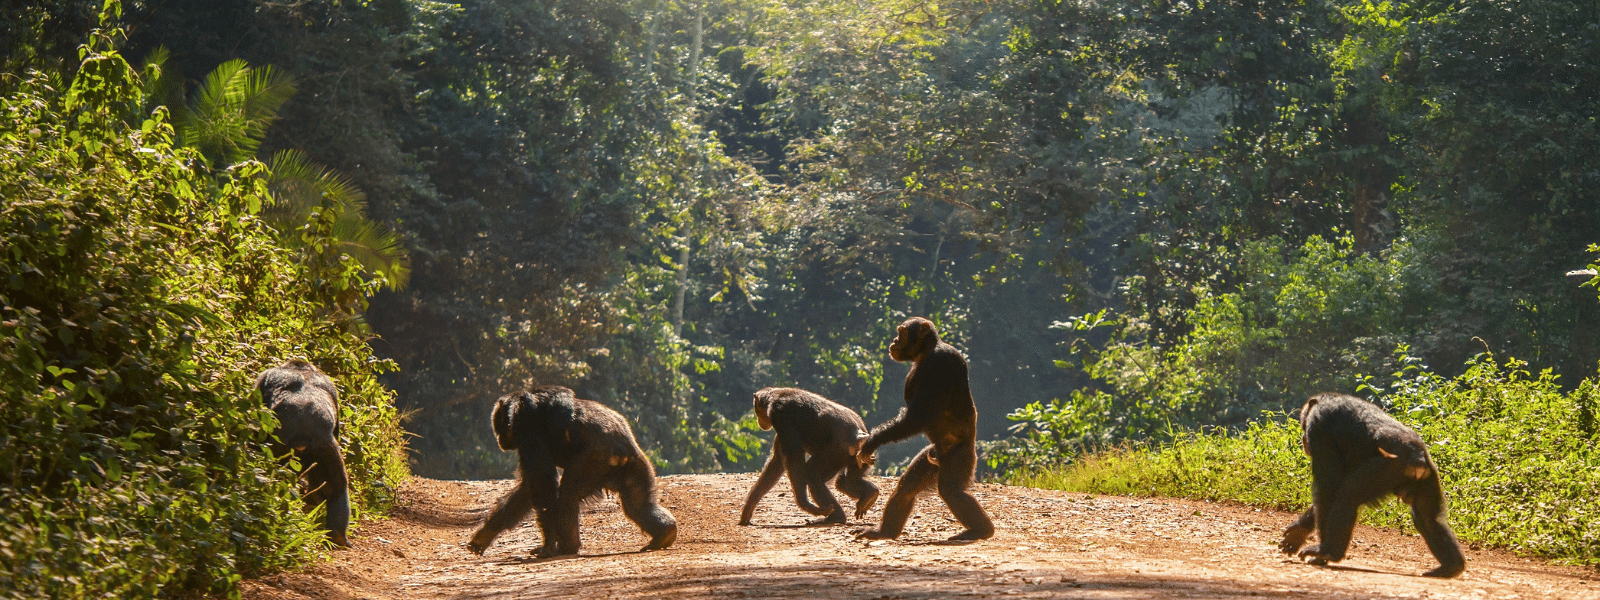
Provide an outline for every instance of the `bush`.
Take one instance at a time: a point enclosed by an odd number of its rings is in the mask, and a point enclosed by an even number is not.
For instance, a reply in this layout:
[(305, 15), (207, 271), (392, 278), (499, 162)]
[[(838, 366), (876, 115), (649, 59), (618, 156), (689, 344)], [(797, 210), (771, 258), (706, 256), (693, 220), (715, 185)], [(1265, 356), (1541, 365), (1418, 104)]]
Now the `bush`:
[(1168, 348), (1153, 343), (1148, 319), (1139, 316), (1079, 318), (1060, 326), (1083, 331), (1105, 327), (1114, 332), (1103, 348), (1081, 346), (1084, 373), (1101, 382), (1110, 393), (1103, 422), (1085, 422), (1082, 426), (1116, 439), (1155, 440), (1167, 425), (1240, 425), (1264, 411), (1287, 411), (1314, 392), (1353, 385), (1361, 372), (1389, 372), (1388, 353), (1401, 341), (1402, 321), (1396, 312), (1403, 282), (1404, 262), (1358, 253), (1351, 235), (1335, 233), (1331, 240), (1312, 235), (1300, 248), (1284, 251), (1282, 239), (1243, 243), (1238, 259), (1241, 281), (1235, 285), (1197, 286), (1191, 290), (1196, 305), (1183, 316), (1189, 331)]
[[(291, 471), (269, 459), (262, 447), (273, 422), (252, 389), (254, 374), (289, 357), (310, 358), (341, 384), (343, 431), (358, 506), (365, 512), (386, 510), (397, 481), (405, 476), (403, 444), (391, 396), (374, 378), (388, 363), (374, 359), (341, 307), (370, 292), (347, 259), (298, 260), (276, 243), (276, 235), (255, 216), (267, 198), (263, 165), (251, 161), (214, 174), (196, 152), (176, 146), (163, 108), (132, 126), (125, 123), (139, 91), (134, 73), (103, 34), (96, 34), (74, 79), (63, 94), (60, 77), (32, 72), (0, 106), (0, 352), (0, 524), (0, 598), (150, 597), (192, 588), (235, 595), (240, 577), (305, 561), (322, 547), (322, 535), (300, 507)], [(304, 235), (323, 233), (329, 215), (320, 215)]]

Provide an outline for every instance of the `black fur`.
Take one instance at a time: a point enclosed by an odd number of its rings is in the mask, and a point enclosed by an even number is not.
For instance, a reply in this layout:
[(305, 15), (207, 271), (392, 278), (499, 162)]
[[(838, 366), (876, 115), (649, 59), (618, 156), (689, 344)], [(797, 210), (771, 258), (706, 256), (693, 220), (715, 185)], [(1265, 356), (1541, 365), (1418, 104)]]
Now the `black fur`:
[[(1433, 577), (1454, 577), (1464, 571), (1465, 560), (1457, 539), (1446, 522), (1447, 508), (1437, 471), (1420, 436), (1373, 405), (1355, 397), (1334, 393), (1324, 393), (1311, 397), (1300, 412), (1303, 448), (1312, 460), (1313, 505), (1285, 530), (1280, 549), (1319, 565), (1344, 559), (1361, 505), (1375, 503), (1392, 493), (1411, 506), (1413, 522), (1441, 566), (1424, 574)], [(1301, 548), (1313, 531), (1317, 533), (1321, 543)]]
[(941, 341), (932, 322), (919, 316), (902, 323), (890, 348), (891, 357), (897, 361), (914, 363), (906, 379), (904, 395), (907, 406), (896, 418), (876, 428), (858, 453), (858, 462), (869, 464), (877, 447), (921, 433), (931, 442), (910, 463), (884, 508), (882, 521), (878, 529), (861, 532), (861, 538), (888, 539), (898, 537), (911, 513), (919, 493), (936, 485), (939, 494), (955, 517), (966, 529), (951, 540), (977, 540), (993, 537), (994, 524), (968, 489), (973, 482), (977, 461), (975, 442), (977, 411), (969, 388), (967, 361), (955, 348)]
[(540, 557), (575, 554), (579, 551), (579, 514), (582, 502), (607, 490), (616, 492), (625, 515), (652, 538), (642, 551), (666, 548), (676, 540), (677, 526), (673, 515), (657, 502), (653, 466), (637, 444), (630, 427), (620, 414), (598, 403), (575, 398), (570, 388), (549, 386), (499, 397), (491, 419), (500, 448), (519, 452), (518, 485), (499, 504), (472, 537), (468, 548), (480, 555), (500, 533), (518, 523), (535, 509), (544, 541), (536, 553)]
[[(768, 387), (755, 393), (752, 401), (761, 428), (776, 430), (771, 454), (756, 483), (749, 492), (741, 514), (740, 525), (750, 525), (757, 504), (786, 471), (789, 476), (796, 502), (801, 509), (813, 515), (825, 517), (819, 523), (838, 524), (847, 522), (845, 511), (828, 489), (827, 484), (843, 468), (844, 474), (838, 476), (836, 484), (841, 492), (857, 500), (855, 515), (858, 520), (868, 512), (880, 494), (878, 488), (865, 478), (867, 468), (853, 460), (867, 436), (864, 423), (856, 412), (819, 395), (801, 389)], [(808, 498), (807, 489), (816, 500), (815, 506)]]
[(334, 383), (311, 364), (302, 360), (292, 360), (281, 366), (265, 371), (258, 376), (256, 386), (266, 404), (277, 416), (281, 426), (275, 431), (274, 453), (282, 455), (291, 450), (297, 455), (302, 467), (304, 501), (309, 508), (326, 502), (325, 526), (331, 540), (339, 546), (349, 547), (347, 533), (350, 517), (348, 477), (338, 441), (338, 396)]

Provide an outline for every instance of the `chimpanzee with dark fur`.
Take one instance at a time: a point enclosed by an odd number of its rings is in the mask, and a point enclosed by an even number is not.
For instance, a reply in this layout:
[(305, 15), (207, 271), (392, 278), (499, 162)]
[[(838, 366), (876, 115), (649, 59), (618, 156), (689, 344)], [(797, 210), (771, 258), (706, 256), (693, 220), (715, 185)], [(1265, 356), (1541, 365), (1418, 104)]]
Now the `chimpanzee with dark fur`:
[[(1321, 393), (1310, 398), (1300, 411), (1303, 447), (1312, 462), (1313, 506), (1285, 530), (1280, 549), (1319, 565), (1344, 559), (1361, 505), (1379, 501), (1392, 493), (1411, 506), (1413, 522), (1441, 566), (1424, 574), (1433, 577), (1453, 577), (1464, 571), (1465, 559), (1456, 538), (1446, 521), (1446, 504), (1436, 468), (1420, 436), (1373, 405), (1355, 397), (1334, 393)], [(1301, 547), (1314, 530), (1321, 543)]]
[(338, 395), (334, 382), (307, 361), (297, 359), (260, 373), (255, 384), (264, 402), (277, 415), (280, 425), (275, 431), (274, 453), (286, 456), (291, 449), (299, 458), (306, 507), (326, 503), (325, 527), (332, 542), (342, 547), (349, 547), (347, 533), (350, 517), (348, 478), (337, 436), (339, 426)]
[(914, 363), (906, 379), (904, 397), (907, 405), (896, 418), (876, 428), (857, 455), (858, 464), (866, 465), (874, 462), (873, 453), (882, 445), (923, 433), (931, 443), (910, 462), (885, 506), (881, 525), (876, 529), (862, 532), (859, 537), (870, 539), (892, 539), (901, 533), (920, 492), (936, 484), (939, 495), (966, 530), (949, 539), (954, 540), (974, 540), (991, 538), (994, 533), (993, 523), (968, 489), (973, 481), (977, 460), (975, 443), (977, 411), (969, 388), (967, 361), (954, 347), (940, 340), (934, 324), (925, 318), (914, 317), (901, 324), (888, 352), (895, 361)]
[[(855, 461), (854, 457), (867, 437), (863, 420), (856, 412), (821, 396), (801, 389), (768, 387), (755, 393), (753, 399), (754, 411), (761, 429), (776, 431), (769, 459), (746, 499), (739, 524), (749, 526), (757, 504), (786, 471), (792, 484), (795, 500), (801, 509), (813, 515), (825, 517), (817, 524), (841, 524), (847, 521), (845, 510), (828, 490), (827, 483), (842, 469), (846, 470), (836, 481), (839, 491), (857, 500), (855, 517), (862, 518), (875, 502), (879, 494), (878, 488), (865, 478), (866, 468)], [(815, 506), (808, 498), (807, 489), (816, 500)]]
[(624, 514), (652, 538), (641, 551), (664, 549), (676, 540), (677, 526), (674, 516), (657, 502), (654, 469), (635, 439), (630, 427), (620, 414), (596, 402), (575, 398), (571, 389), (558, 386), (547, 386), (499, 397), (493, 412), (492, 424), (500, 449), (519, 451), (518, 481), (515, 488), (503, 498), (471, 539), (468, 549), (480, 555), (501, 532), (515, 525), (534, 510), (542, 533), (542, 546), (534, 552), (540, 557), (576, 554), (579, 550), (579, 515), (582, 502), (609, 489), (617, 494)]

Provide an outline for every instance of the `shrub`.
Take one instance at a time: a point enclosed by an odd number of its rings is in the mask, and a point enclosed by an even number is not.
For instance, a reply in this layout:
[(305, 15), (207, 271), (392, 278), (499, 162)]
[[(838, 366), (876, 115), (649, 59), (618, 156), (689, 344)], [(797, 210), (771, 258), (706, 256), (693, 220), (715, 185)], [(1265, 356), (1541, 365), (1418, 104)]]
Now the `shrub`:
[[(191, 588), (234, 594), (240, 577), (305, 561), (321, 546), (321, 534), (301, 511), (291, 472), (261, 451), (273, 422), (252, 389), (254, 374), (289, 357), (309, 358), (340, 382), (346, 446), (358, 505), (366, 512), (385, 510), (404, 471), (401, 434), (390, 396), (373, 378), (389, 364), (374, 358), (341, 308), (371, 292), (346, 259), (295, 261), (255, 215), (267, 199), (263, 165), (249, 161), (220, 174), (209, 171), (198, 153), (177, 147), (163, 108), (132, 125), (125, 124), (139, 88), (133, 70), (111, 47), (108, 34), (96, 34), (65, 93), (59, 77), (33, 72), (0, 105), (0, 371), (0, 551), (0, 598), (149, 597)], [(314, 238), (325, 231), (329, 215), (319, 215), (304, 233)]]

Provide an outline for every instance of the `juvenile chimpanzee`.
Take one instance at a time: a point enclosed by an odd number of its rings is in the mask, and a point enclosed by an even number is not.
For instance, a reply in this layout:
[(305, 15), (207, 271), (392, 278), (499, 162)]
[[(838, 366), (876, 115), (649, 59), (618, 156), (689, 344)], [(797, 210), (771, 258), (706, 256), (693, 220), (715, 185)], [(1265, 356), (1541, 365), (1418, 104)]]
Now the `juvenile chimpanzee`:
[(498, 445), (504, 450), (518, 450), (518, 485), (497, 506), (471, 539), (469, 549), (480, 555), (501, 532), (515, 525), (536, 508), (543, 544), (534, 553), (540, 557), (576, 554), (579, 550), (579, 515), (582, 502), (607, 490), (617, 493), (624, 514), (652, 538), (641, 551), (664, 549), (676, 541), (677, 525), (673, 515), (657, 503), (654, 468), (637, 443), (628, 424), (620, 414), (596, 402), (575, 398), (571, 389), (558, 386), (547, 386), (499, 397), (491, 418)]
[(338, 395), (333, 382), (309, 362), (297, 359), (260, 373), (255, 384), (264, 402), (275, 414), (280, 422), (273, 445), (275, 454), (285, 455), (291, 449), (299, 458), (306, 507), (326, 503), (325, 527), (332, 542), (342, 547), (349, 547), (347, 533), (350, 517), (348, 478), (338, 441)]
[[(1319, 565), (1344, 559), (1361, 505), (1375, 502), (1392, 493), (1411, 506), (1413, 522), (1441, 566), (1424, 574), (1433, 577), (1453, 577), (1464, 571), (1465, 560), (1456, 538), (1446, 521), (1446, 505), (1437, 471), (1420, 436), (1373, 405), (1355, 397), (1334, 393), (1321, 393), (1310, 398), (1300, 411), (1303, 447), (1312, 462), (1313, 506), (1285, 530), (1280, 549)], [(1320, 543), (1301, 548), (1313, 530), (1319, 535)]]
[(993, 523), (969, 491), (976, 469), (976, 409), (969, 387), (966, 361), (954, 347), (939, 340), (934, 324), (925, 318), (914, 317), (901, 324), (888, 352), (895, 361), (914, 363), (906, 379), (904, 394), (906, 406), (896, 418), (876, 428), (857, 455), (858, 464), (867, 465), (874, 461), (873, 454), (881, 445), (924, 433), (930, 442), (910, 463), (885, 507), (879, 529), (862, 532), (859, 537), (874, 539), (895, 538), (901, 533), (920, 492), (936, 484), (939, 495), (966, 530), (949, 539), (954, 540), (977, 540), (993, 537)]
[[(792, 388), (769, 388), (755, 392), (753, 399), (754, 411), (762, 430), (776, 429), (770, 457), (746, 499), (739, 524), (749, 526), (757, 504), (787, 470), (796, 502), (803, 511), (825, 517), (817, 523), (840, 524), (847, 522), (845, 511), (827, 488), (827, 483), (842, 469), (846, 471), (836, 479), (838, 490), (857, 500), (855, 515), (858, 520), (873, 506), (879, 494), (878, 488), (865, 478), (866, 468), (855, 461), (854, 457), (867, 437), (863, 420), (855, 411), (808, 391)], [(807, 488), (816, 499), (816, 506), (807, 497)]]

